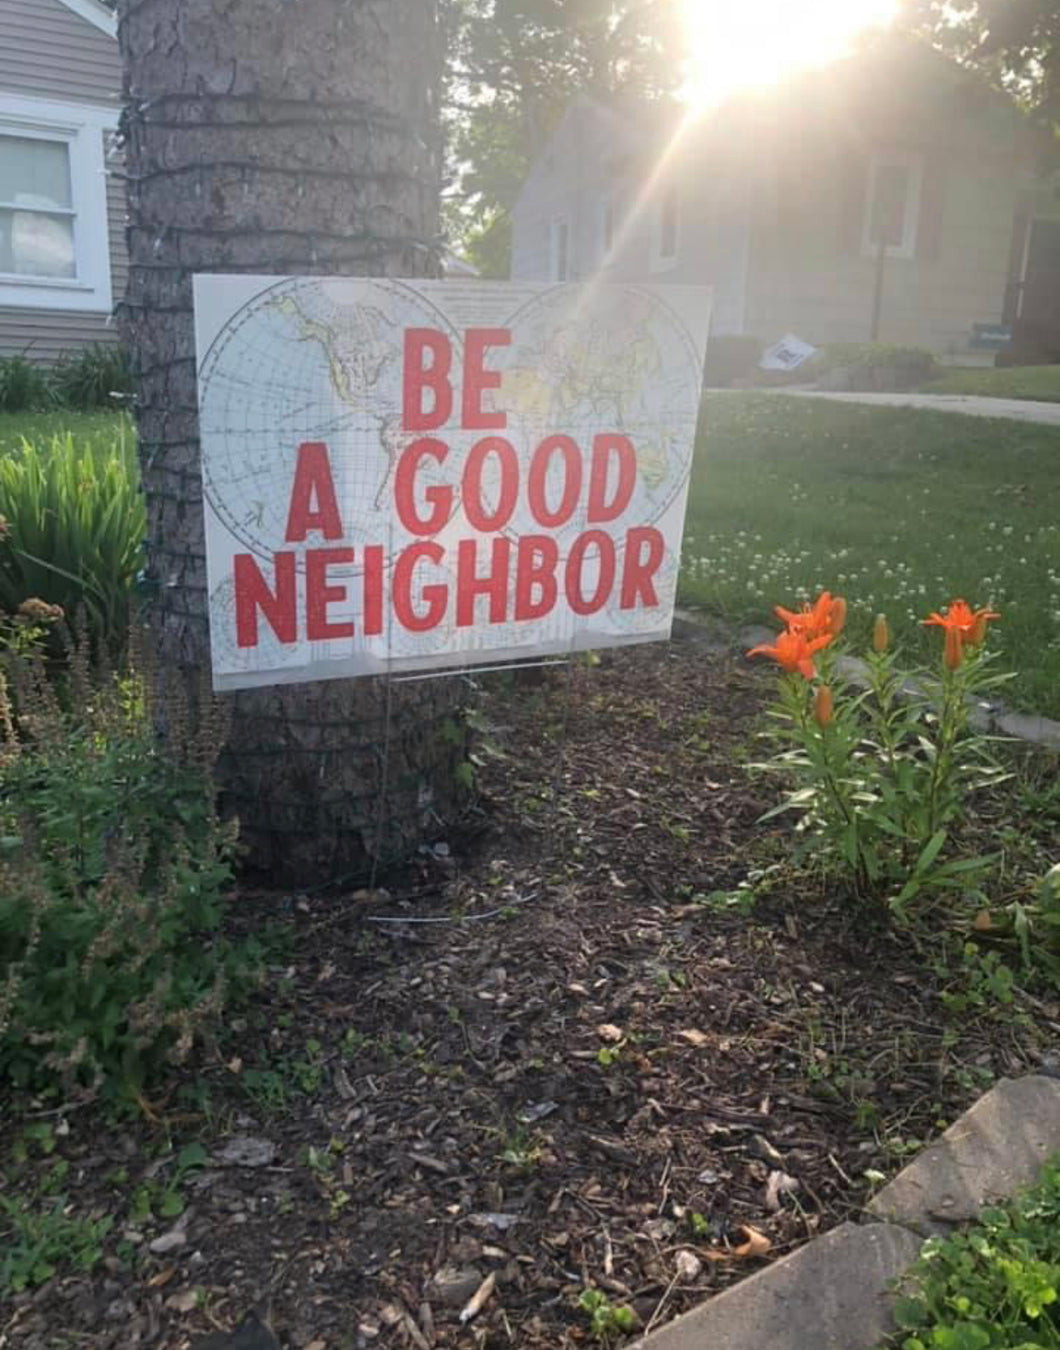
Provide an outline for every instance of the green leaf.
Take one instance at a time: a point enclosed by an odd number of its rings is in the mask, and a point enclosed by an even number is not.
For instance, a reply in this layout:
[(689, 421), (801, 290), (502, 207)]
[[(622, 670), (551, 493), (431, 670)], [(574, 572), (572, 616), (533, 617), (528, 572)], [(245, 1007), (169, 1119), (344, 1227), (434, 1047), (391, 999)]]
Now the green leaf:
[(926, 1320), (926, 1312), (922, 1304), (919, 1300), (907, 1297), (901, 1297), (895, 1301), (893, 1309), (894, 1321), (900, 1330), (915, 1330), (923, 1326)]

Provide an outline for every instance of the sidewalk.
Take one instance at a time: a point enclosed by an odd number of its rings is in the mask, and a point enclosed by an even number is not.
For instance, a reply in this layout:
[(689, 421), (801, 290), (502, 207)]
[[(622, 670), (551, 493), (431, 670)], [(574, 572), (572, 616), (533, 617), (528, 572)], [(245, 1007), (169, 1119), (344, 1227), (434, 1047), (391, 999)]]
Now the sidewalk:
[(1060, 427), (1060, 402), (1049, 402), (961, 395), (910, 393), (845, 393), (820, 391), (801, 388), (772, 388), (757, 391), (785, 397), (811, 398), (884, 407), (906, 407), (984, 417), (1008, 419)]

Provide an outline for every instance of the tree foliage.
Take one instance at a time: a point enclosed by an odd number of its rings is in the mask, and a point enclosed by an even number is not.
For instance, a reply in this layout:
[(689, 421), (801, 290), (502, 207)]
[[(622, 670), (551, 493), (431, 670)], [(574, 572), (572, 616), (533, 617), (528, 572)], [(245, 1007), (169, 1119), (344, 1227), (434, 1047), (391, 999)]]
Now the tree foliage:
[(450, 141), (456, 178), (449, 196), (449, 231), (461, 238), (470, 257), (488, 275), (506, 275), (511, 209), (530, 164), (546, 143), (567, 104), (578, 92), (603, 97), (622, 95), (652, 100), (669, 94), (681, 80), (681, 0), (451, 0), (448, 7), (450, 50), (449, 105)]
[(1043, 149), (1055, 163), (1060, 157), (1060, 3), (1056, 0), (903, 0), (901, 22), (907, 27), (928, 37), (933, 43), (968, 66), (981, 72), (997, 87), (1012, 95), (1028, 112), (1042, 132)]

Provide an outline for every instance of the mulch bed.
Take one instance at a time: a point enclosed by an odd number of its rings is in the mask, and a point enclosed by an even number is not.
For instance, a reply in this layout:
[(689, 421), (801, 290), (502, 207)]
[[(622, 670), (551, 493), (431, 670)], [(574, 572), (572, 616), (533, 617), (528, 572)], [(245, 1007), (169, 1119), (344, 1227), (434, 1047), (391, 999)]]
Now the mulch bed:
[[(485, 693), (480, 806), (468, 837), (432, 853), (406, 887), (376, 894), (243, 896), (239, 923), (282, 917), (294, 935), (266, 990), (156, 1110), (160, 1121), (124, 1126), (83, 1111), (68, 1115), (55, 1154), (26, 1165), (43, 1173), (59, 1155), (72, 1164), (64, 1190), (80, 1211), (116, 1214), (105, 1261), (89, 1276), (60, 1275), (0, 1313), (0, 1347), (181, 1347), (262, 1305), (285, 1347), (343, 1350), (374, 1346), (559, 1348), (590, 1342), (578, 1294), (592, 1286), (655, 1326), (859, 1211), (877, 1172), (894, 1173), (906, 1154), (962, 1111), (994, 1077), (1035, 1066), (1049, 1019), (947, 1012), (929, 962), (905, 936), (799, 879), (788, 863), (785, 827), (757, 825), (772, 789), (746, 773), (768, 680), (687, 643), (638, 649), (529, 680), (495, 676)], [(200, 1140), (210, 1160), (183, 1181), (184, 1216), (130, 1222), (127, 1196), (144, 1179), (165, 1183), (175, 1148)], [(763, 894), (747, 913), (730, 893), (754, 871)], [(461, 1323), (460, 1310), (491, 1275), (494, 1287), (477, 1314)]]

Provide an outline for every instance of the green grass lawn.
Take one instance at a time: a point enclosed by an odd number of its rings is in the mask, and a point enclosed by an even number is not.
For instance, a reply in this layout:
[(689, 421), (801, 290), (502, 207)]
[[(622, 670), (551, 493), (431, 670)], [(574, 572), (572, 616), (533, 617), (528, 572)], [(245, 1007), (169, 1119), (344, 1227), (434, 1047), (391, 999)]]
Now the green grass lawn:
[(1003, 368), (967, 369), (953, 369), (922, 387), (923, 393), (948, 393), (1047, 401), (1060, 401), (1060, 365)]
[(0, 413), (0, 455), (5, 455), (17, 450), (23, 438), (37, 443), (50, 441), (53, 436), (71, 431), (78, 440), (90, 441), (101, 447), (118, 439), (132, 434), (131, 420), (123, 413), (104, 412), (92, 413), (79, 413), (66, 410), (44, 413)]
[(1060, 717), (1060, 429), (900, 408), (884, 409), (748, 393), (712, 395), (706, 399), (689, 504), (680, 600), (739, 621), (770, 621), (774, 602), (788, 604), (826, 587), (848, 597), (852, 639), (867, 640), (875, 613), (886, 611), (896, 632), (912, 644), (913, 655), (934, 656), (939, 639), (916, 621), (955, 597), (993, 606), (1004, 614), (990, 638), (1019, 678), (1008, 697), (1023, 707)]
[[(748, 393), (707, 396), (690, 499), (680, 600), (737, 621), (769, 621), (773, 607), (826, 587), (848, 596), (852, 637), (866, 639), (876, 612), (883, 610), (925, 657), (938, 640), (916, 627), (916, 620), (956, 596), (997, 607), (1004, 615), (992, 638), (1020, 677), (1011, 697), (1022, 706), (1060, 717), (1060, 429), (905, 409), (883, 409)], [(63, 413), (0, 416), (0, 454), (15, 451), (22, 437), (39, 440), (67, 430), (99, 445), (133, 432), (124, 415)]]

